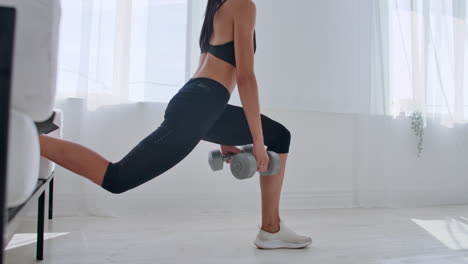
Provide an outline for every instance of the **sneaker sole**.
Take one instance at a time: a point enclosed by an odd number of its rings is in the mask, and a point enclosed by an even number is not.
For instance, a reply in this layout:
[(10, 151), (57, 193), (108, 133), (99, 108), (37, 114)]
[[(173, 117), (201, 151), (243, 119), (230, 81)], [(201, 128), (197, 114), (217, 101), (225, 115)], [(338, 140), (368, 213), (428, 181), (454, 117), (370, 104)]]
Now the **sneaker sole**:
[(301, 244), (287, 243), (279, 240), (265, 241), (257, 241), (257, 240), (253, 243), (258, 247), (256, 248), (263, 249), (301, 249), (307, 247), (313, 242), (309, 242)]

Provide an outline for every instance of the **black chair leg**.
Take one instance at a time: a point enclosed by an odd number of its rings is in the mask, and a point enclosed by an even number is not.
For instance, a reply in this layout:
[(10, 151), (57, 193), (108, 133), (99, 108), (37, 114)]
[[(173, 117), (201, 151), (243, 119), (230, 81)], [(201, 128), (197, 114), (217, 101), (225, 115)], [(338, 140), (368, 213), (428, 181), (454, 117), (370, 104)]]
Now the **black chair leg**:
[(45, 191), (40, 195), (38, 203), (38, 212), (37, 233), (37, 246), (36, 259), (39, 260), (43, 260), (43, 256), (44, 238), (44, 224), (45, 204)]
[(49, 184), (49, 200), (48, 215), (48, 219), (53, 219), (53, 205), (54, 187), (54, 178), (52, 178)]

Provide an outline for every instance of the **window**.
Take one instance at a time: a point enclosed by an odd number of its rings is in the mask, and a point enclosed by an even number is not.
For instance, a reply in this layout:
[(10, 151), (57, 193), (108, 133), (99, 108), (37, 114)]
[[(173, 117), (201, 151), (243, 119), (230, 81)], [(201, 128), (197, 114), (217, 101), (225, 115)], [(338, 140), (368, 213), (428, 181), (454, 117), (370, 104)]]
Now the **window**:
[(393, 0), (387, 2), (388, 13), (389, 39), (389, 82), (391, 102), (396, 112), (404, 110), (419, 110), (425, 112), (428, 116), (446, 117), (455, 122), (468, 121), (468, 26), (466, 1), (452, 0)]
[(178, 90), (185, 81), (186, 77), (187, 53), (187, 36), (192, 33), (187, 31), (187, 0), (140, 0), (138, 1), (133, 1), (131, 29), (130, 75), (129, 88), (131, 96), (134, 100), (138, 100), (167, 102)]
[(167, 102), (178, 90), (185, 81), (189, 54), (188, 36), (192, 33), (188, 31), (188, 0), (62, 0), (62, 15), (59, 62), (58, 96), (62, 98), (73, 97), (86, 98), (96, 107), (107, 104), (114, 104), (137, 101)]

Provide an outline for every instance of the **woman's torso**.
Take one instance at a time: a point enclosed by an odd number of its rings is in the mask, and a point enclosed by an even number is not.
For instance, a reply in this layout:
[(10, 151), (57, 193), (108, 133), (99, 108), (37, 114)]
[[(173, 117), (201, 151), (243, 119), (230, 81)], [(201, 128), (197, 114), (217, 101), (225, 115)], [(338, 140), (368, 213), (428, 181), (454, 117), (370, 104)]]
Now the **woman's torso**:
[[(199, 69), (193, 77), (197, 78), (201, 77), (208, 78), (215, 80), (222, 84), (232, 93), (237, 83), (236, 76), (236, 67), (218, 58), (208, 51), (206, 53)], [(216, 13), (213, 24), (213, 32), (210, 43), (212, 46), (221, 45), (233, 41), (234, 37), (234, 23), (230, 3), (230, 1), (228, 1), (220, 7)]]

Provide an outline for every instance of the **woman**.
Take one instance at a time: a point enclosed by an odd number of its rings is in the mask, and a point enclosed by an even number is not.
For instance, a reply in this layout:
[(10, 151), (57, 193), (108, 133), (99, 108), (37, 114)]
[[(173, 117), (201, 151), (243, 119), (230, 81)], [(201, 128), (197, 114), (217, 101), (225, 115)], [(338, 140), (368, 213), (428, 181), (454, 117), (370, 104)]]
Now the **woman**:
[[(221, 144), (222, 153), (238, 153), (236, 146), (253, 143), (253, 153), (256, 159), (259, 172), (266, 172), (269, 161), (264, 145), (281, 156), (281, 168), (277, 175), (260, 178), (262, 198), (262, 225), (254, 243), (259, 248), (304, 248), (311, 243), (311, 238), (298, 235), (284, 225), (279, 216), (279, 202), (291, 137), (290, 133), (284, 126), (260, 113), (257, 83), (255, 78), (254, 69), (256, 7), (251, 0), (209, 0), (200, 39), (201, 55), (198, 69), (191, 80), (186, 83), (170, 101), (165, 112), (163, 123), (151, 134), (142, 141), (121, 160), (115, 163), (110, 162), (93, 151), (76, 144), (41, 135), (41, 155), (101, 186), (112, 193), (122, 193), (146, 182), (165, 172), (177, 164), (187, 156), (201, 140)], [(237, 83), (243, 108), (227, 104)]]

